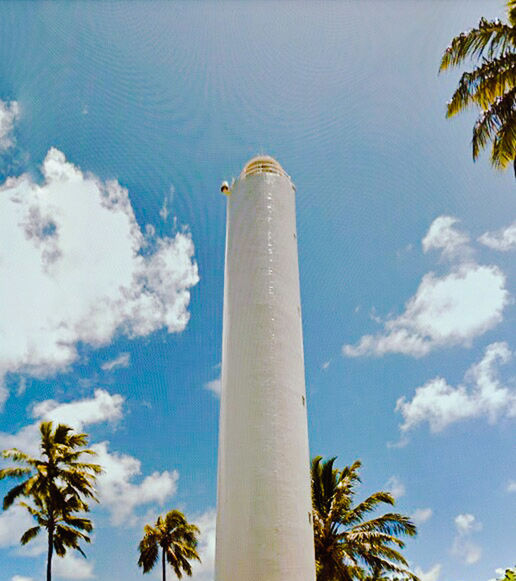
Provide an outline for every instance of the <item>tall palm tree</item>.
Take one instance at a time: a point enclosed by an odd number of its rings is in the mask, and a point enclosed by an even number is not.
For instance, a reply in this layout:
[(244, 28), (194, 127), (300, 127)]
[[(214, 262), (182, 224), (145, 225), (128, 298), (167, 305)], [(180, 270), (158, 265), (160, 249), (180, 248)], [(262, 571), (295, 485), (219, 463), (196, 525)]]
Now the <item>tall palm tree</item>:
[(312, 480), (312, 495), (317, 581), (351, 581), (355, 579), (367, 579), (371, 581), (382, 579), (382, 573), (395, 573), (403, 579), (417, 581), (417, 577), (407, 569), (408, 563), (398, 549), (402, 549), (404, 544), (399, 535), (416, 536), (416, 527), (407, 517), (397, 513), (387, 513), (365, 521), (366, 516), (381, 504), (394, 505), (394, 498), (387, 492), (377, 492), (353, 507), (355, 489), (360, 480), (358, 473), (361, 463), (357, 461), (341, 470), (334, 468), (335, 457), (325, 461), (319, 456), (312, 460), (311, 472)]
[(193, 559), (201, 561), (197, 551), (198, 536), (200, 532), (197, 526), (188, 523), (183, 513), (177, 510), (171, 510), (163, 517), (159, 516), (154, 526), (144, 525), (144, 536), (139, 545), (140, 556), (137, 564), (143, 568), (143, 573), (149, 572), (154, 566), (158, 560), (161, 547), (162, 573), (162, 580), (166, 581), (166, 561), (170, 564), (178, 578), (182, 578), (183, 572), (190, 576), (192, 575), (192, 568), (189, 561)]
[(20, 466), (11, 466), (0, 470), (0, 480), (7, 478), (24, 479), (5, 494), (3, 501), (3, 510), (9, 509), (16, 501), (32, 515), (38, 524), (25, 532), (19, 541), (24, 545), (36, 537), (45, 528), (48, 536), (47, 565), (47, 581), (51, 581), (51, 572), (53, 552), (60, 556), (64, 556), (68, 548), (76, 549), (84, 555), (79, 545), (79, 541), (91, 542), (87, 534), (92, 530), (92, 522), (80, 514), (89, 511), (87, 499), (96, 500), (94, 488), (95, 477), (101, 472), (101, 467), (96, 464), (83, 462), (82, 456), (96, 454), (91, 450), (86, 448), (89, 439), (85, 433), (75, 433), (68, 425), (60, 424), (54, 429), (51, 421), (40, 424), (40, 441), (41, 457), (35, 458), (15, 448), (2, 451), (2, 457)]
[(457, 88), (447, 106), (447, 117), (450, 117), (474, 105), (482, 111), (473, 128), (472, 149), (474, 161), (481, 151), (492, 141), (491, 162), (494, 167), (504, 170), (512, 161), (516, 174), (516, 0), (507, 1), (508, 23), (504, 23), (499, 20), (492, 21), (482, 18), (477, 27), (455, 37), (443, 55), (440, 67), (440, 71), (462, 64), (468, 58), (480, 63), (472, 71), (463, 73)]

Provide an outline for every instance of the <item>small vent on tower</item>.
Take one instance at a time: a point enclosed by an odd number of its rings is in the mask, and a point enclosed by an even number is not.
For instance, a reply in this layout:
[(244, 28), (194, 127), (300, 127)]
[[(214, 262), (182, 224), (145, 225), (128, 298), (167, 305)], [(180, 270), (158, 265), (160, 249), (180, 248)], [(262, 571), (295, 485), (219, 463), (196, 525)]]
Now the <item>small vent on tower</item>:
[(288, 175), (277, 161), (271, 157), (267, 156), (259, 156), (250, 160), (245, 166), (241, 173), (241, 177), (245, 177), (253, 175), (266, 173), (289, 177)]

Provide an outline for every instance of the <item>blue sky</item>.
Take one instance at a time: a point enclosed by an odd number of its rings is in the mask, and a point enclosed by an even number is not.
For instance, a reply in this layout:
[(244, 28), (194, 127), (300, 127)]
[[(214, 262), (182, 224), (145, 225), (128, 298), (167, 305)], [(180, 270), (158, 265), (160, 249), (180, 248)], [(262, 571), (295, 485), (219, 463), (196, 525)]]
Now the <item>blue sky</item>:
[[(392, 2), (295, 3), (1, 3), (0, 16), (0, 372), (3, 378), (0, 448), (35, 445), (35, 424), (44, 417), (65, 421), (88, 432), (106, 471), (98, 485), (102, 503), (92, 513), (96, 531), (86, 561), (79, 556), (56, 563), (56, 576), (63, 579), (140, 580), (136, 549), (144, 524), (171, 507), (178, 507), (202, 527), (202, 566), (195, 571), (194, 581), (212, 581), (218, 412), (217, 383), (221, 353), (225, 202), (218, 189), (221, 181), (237, 175), (246, 161), (259, 152), (275, 156), (296, 183), (298, 234), (311, 454), (337, 457), (340, 466), (362, 459), (362, 495), (389, 487), (398, 498), (397, 508), (419, 522), (419, 536), (407, 543), (406, 556), (424, 581), (489, 580), (498, 568), (514, 565), (516, 482), (514, 443), (515, 392), (514, 281), (515, 217), (514, 176), (492, 170), (485, 155), (473, 164), (469, 144), (474, 112), (446, 121), (443, 112), (460, 73), (437, 74), (440, 56), (452, 37), (485, 17), (503, 17), (504, 2)], [(14, 509), (0, 515), (0, 581), (37, 580), (44, 574), (44, 548), (40, 543), (21, 551), (16, 542), (25, 518)]]

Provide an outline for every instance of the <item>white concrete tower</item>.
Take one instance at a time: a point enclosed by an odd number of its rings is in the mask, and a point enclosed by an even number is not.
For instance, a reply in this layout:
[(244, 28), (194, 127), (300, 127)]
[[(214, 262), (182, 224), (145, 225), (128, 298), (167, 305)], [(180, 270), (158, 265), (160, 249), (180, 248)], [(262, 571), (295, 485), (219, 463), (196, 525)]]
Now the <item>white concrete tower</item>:
[(315, 573), (304, 370), (295, 209), (295, 189), (288, 175), (273, 158), (260, 156), (248, 161), (231, 192), (223, 185), (228, 192), (223, 330), (222, 381), (219, 448), (216, 553), (216, 581), (315, 581)]

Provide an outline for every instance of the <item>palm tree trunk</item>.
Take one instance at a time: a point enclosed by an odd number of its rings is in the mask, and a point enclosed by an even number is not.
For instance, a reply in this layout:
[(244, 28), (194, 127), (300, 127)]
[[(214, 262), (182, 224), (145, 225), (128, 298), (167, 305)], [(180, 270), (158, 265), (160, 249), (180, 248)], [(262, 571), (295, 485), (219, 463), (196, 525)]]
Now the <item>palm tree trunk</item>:
[(166, 565), (165, 554), (165, 550), (163, 547), (162, 552), (162, 573), (163, 581), (166, 581)]
[(53, 527), (52, 527), (48, 529), (48, 542), (47, 565), (47, 581), (51, 581), (51, 564), (53, 552)]

